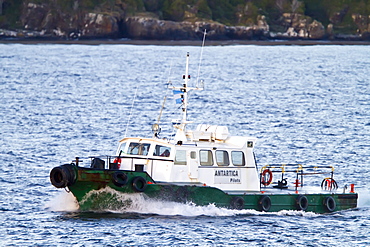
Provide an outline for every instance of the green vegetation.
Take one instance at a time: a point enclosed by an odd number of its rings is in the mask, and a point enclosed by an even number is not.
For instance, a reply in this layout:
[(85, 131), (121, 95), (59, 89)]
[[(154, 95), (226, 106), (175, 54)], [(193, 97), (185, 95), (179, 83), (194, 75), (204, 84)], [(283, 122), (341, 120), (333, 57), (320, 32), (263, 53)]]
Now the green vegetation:
[(5, 0), (6, 1), (2, 1), (2, 15), (0, 15), (0, 28), (3, 27), (7, 28), (16, 27), (20, 27), (20, 20), (23, 0), (13, 0), (9, 1)]
[(161, 19), (175, 21), (200, 21), (205, 20), (219, 22), (228, 25), (247, 25), (256, 24), (258, 15), (264, 15), (270, 27), (271, 31), (280, 31), (281, 25), (281, 18), (284, 13), (291, 13), (303, 15), (310, 17), (321, 22), (325, 27), (329, 24), (333, 24), (337, 31), (343, 33), (355, 33), (358, 28), (358, 24), (354, 23), (353, 14), (365, 15), (369, 23), (370, 9), (370, 0), (0, 0), (0, 28), (20, 28), (22, 16), (26, 14), (25, 7), (28, 3), (32, 3), (47, 6), (48, 8), (67, 15), (71, 15), (77, 12), (104, 12), (108, 13), (117, 12), (122, 13), (126, 16), (140, 15), (155, 16)]

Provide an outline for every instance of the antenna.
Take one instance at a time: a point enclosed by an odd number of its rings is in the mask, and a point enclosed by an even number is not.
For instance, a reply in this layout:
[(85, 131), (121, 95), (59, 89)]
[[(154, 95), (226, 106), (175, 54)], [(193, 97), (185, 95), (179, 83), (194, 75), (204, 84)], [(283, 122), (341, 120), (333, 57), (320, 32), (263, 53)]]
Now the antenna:
[(199, 87), (198, 81), (199, 83), (200, 70), (202, 58), (203, 50), (204, 50), (203, 47), (204, 49), (206, 35), (207, 33), (206, 34), (206, 30), (205, 28), (204, 32), (202, 44), (200, 57), (198, 71), (197, 76), (196, 87)]
[(163, 103), (160, 110), (160, 113), (157, 120), (157, 124), (161, 123), (160, 122), (160, 121), (163, 111), (167, 97), (167, 94), (164, 98)]
[(167, 94), (164, 98), (160, 111), (157, 121), (158, 122), (152, 125), (153, 136), (158, 138), (159, 136), (160, 131), (161, 133), (161, 128), (159, 126), (160, 121), (163, 111), (167, 97)]
[(160, 125), (159, 127), (161, 117), (163, 112), (168, 95), (169, 85), (172, 85), (172, 83), (170, 79), (172, 67), (172, 60), (170, 66), (169, 70), (168, 79), (167, 85), (166, 94), (163, 100), (162, 106), (161, 106), (159, 115), (157, 121), (157, 122), (152, 125), (153, 137), (154, 137), (158, 138), (161, 131)]
[(127, 135), (128, 127), (129, 123), (132, 113), (133, 108), (137, 93), (138, 89), (138, 85), (137, 84), (134, 96), (131, 107), (130, 112), (130, 113), (129, 117), (127, 121), (125, 133), (124, 137), (128, 136)]

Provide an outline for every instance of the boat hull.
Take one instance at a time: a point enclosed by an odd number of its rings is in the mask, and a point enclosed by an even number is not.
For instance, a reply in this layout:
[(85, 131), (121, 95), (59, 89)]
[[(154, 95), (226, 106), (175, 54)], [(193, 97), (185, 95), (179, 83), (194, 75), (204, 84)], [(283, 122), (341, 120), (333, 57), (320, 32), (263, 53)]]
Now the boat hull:
[(130, 171), (106, 169), (96, 169), (79, 167), (73, 164), (67, 164), (53, 169), (50, 174), (51, 183), (58, 188), (67, 188), (76, 198), (82, 211), (108, 209), (115, 210), (126, 206), (131, 202), (122, 200), (119, 194), (128, 194), (139, 193), (148, 198), (159, 200), (185, 203), (190, 202), (202, 206), (213, 204), (218, 207), (237, 209), (250, 209), (259, 211), (276, 212), (283, 210), (299, 210), (320, 213), (331, 213), (337, 211), (349, 209), (357, 207), (358, 193), (336, 193), (323, 191), (322, 193), (301, 193), (294, 191), (287, 191), (282, 194), (281, 190), (267, 192), (258, 191), (254, 192), (226, 193), (220, 189), (200, 184), (187, 184), (157, 183), (145, 172), (137, 171)]

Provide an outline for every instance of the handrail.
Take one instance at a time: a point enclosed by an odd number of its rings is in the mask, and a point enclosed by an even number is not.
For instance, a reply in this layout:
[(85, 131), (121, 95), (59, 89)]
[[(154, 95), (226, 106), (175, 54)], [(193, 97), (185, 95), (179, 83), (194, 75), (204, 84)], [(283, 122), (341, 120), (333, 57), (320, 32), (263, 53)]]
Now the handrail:
[[(286, 178), (284, 178), (284, 173), (296, 173), (296, 178), (294, 183), (295, 185), (296, 191), (298, 187), (303, 187), (303, 178), (304, 176), (324, 174), (330, 174), (330, 179), (335, 180), (333, 179), (334, 171), (334, 166), (328, 165), (313, 165), (291, 164), (268, 164), (261, 167), (260, 172), (260, 184), (264, 185), (265, 187), (271, 184), (272, 182), (273, 173), (281, 173), (281, 181), (277, 181), (277, 186), (273, 186), (276, 188), (281, 188), (279, 189), (287, 188)], [(329, 171), (325, 171), (325, 169), (330, 169)]]
[(174, 160), (168, 157), (157, 156), (155, 157), (141, 156), (132, 155), (128, 156), (121, 156), (107, 155), (104, 155), (100, 156), (92, 156), (86, 157), (90, 159), (97, 158), (110, 159), (114, 158), (118, 158), (118, 157), (122, 159), (134, 159), (151, 160), (168, 161), (174, 161)]
[[(327, 172), (330, 173), (335, 171), (334, 166), (328, 165), (304, 165), (304, 166), (301, 164), (269, 164), (263, 166), (260, 171), (262, 172), (267, 169), (281, 169), (282, 174), (283, 173), (288, 172), (297, 172), (295, 173), (303, 172), (303, 170), (315, 169), (331, 169), (331, 172)], [(296, 167), (296, 169), (294, 170), (286, 170), (286, 168), (290, 168), (292, 167)], [(272, 170), (272, 172), (277, 172), (279, 171)], [(312, 174), (316, 174), (316, 173), (312, 173)], [(321, 174), (319, 173), (317, 173), (317, 174)]]

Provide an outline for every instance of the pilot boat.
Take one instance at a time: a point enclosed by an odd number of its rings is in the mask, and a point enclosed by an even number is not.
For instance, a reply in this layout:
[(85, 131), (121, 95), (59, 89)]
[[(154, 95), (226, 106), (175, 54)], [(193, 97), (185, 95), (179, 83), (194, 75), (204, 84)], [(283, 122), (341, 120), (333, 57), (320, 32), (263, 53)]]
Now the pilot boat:
[[(157, 200), (184, 203), (189, 203), (202, 206), (212, 204), (218, 207), (234, 209), (248, 209), (267, 212), (277, 212), (283, 210), (298, 210), (319, 213), (330, 213), (341, 210), (345, 210), (357, 207), (358, 194), (354, 190), (354, 184), (340, 188), (334, 178), (334, 167), (326, 165), (278, 164), (270, 164), (259, 167), (255, 159), (254, 150), (257, 139), (252, 137), (230, 135), (227, 126), (200, 124), (193, 130), (188, 130), (187, 125), (192, 122), (187, 120), (188, 100), (188, 92), (195, 90), (203, 90), (203, 86), (189, 87), (189, 54), (187, 54), (185, 73), (183, 77), (183, 84), (179, 87), (169, 85), (177, 97), (177, 101), (181, 103), (181, 119), (173, 121), (173, 126), (176, 130), (176, 134), (170, 138), (160, 138), (160, 128), (157, 123), (152, 126), (153, 133), (152, 137), (127, 137), (121, 140), (115, 155), (99, 156), (85, 158), (86, 167), (81, 166), (83, 158), (76, 158), (72, 163), (66, 164), (53, 168), (50, 173), (51, 184), (58, 188), (64, 188), (75, 196), (81, 210), (119, 209), (124, 207), (131, 202), (123, 199), (118, 195), (123, 194), (129, 195), (138, 194), (149, 200), (153, 199)], [(307, 182), (312, 182), (315, 186), (310, 186)]]

